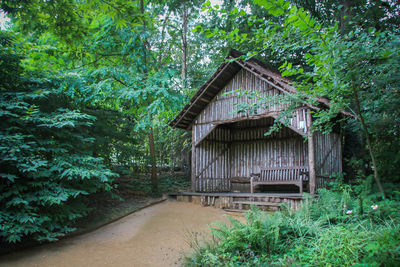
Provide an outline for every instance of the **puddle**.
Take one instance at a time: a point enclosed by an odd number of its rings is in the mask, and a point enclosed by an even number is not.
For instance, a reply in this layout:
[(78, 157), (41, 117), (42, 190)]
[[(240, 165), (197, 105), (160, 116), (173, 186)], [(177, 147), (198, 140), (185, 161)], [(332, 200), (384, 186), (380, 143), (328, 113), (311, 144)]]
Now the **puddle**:
[[(191, 251), (189, 243), (192, 236), (204, 236), (210, 234), (209, 225), (218, 220), (227, 222), (224, 210), (208, 207), (202, 207), (197, 204), (167, 201), (139, 211), (90, 233), (34, 248), (14, 253), (0, 257), (0, 266), (131, 266), (135, 267), (150, 266), (181, 266), (183, 254)], [(242, 215), (229, 213), (230, 216), (243, 218)]]

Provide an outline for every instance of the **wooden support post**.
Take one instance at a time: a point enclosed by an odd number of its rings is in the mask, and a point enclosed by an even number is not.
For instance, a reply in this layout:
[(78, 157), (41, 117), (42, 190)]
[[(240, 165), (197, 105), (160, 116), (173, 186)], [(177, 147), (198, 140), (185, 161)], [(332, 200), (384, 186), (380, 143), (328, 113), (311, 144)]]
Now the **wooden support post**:
[(307, 110), (307, 122), (308, 142), (308, 149), (309, 169), (309, 180), (310, 194), (313, 195), (315, 194), (316, 184), (315, 160), (314, 141), (314, 137), (312, 129), (312, 121), (311, 110)]
[(342, 173), (343, 171), (343, 159), (344, 143), (344, 133), (343, 129), (344, 125), (343, 120), (340, 124), (340, 131), (339, 136), (340, 140), (339, 153), (339, 172)]
[(195, 141), (196, 143), (195, 136), (195, 127), (193, 124), (192, 131), (192, 149), (191, 166), (191, 188), (192, 192), (195, 192), (196, 190), (196, 181), (195, 164), (195, 160), (197, 160), (195, 154), (196, 147), (195, 146)]

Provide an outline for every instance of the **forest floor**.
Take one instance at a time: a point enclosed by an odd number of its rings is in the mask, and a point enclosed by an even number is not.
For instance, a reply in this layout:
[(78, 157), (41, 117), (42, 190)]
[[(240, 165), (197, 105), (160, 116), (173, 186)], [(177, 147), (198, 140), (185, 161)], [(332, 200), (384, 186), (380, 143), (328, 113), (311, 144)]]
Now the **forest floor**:
[[(209, 207), (202, 207), (197, 204), (172, 201), (165, 201), (143, 209), (88, 233), (64, 239), (58, 242), (47, 244), (30, 249), (9, 254), (0, 258), (0, 266), (135, 266), (181, 266), (185, 255), (190, 252), (193, 247), (193, 240), (201, 240), (210, 235), (209, 225), (218, 220), (227, 222), (226, 211)], [(240, 219), (244, 215), (238, 214), (229, 214), (232, 216), (236, 216)]]

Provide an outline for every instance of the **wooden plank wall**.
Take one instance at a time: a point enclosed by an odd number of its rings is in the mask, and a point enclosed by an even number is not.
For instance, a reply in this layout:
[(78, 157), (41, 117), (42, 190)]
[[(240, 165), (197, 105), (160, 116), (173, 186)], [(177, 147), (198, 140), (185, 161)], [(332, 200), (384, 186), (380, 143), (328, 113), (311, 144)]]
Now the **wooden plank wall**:
[(261, 167), (272, 167), (295, 166), (299, 166), (308, 165), (308, 148), (303, 137), (294, 132), (290, 129), (285, 127), (278, 132), (275, 132), (270, 135), (265, 136), (267, 129), (252, 127), (243, 127), (233, 130), (232, 137), (233, 141), (232, 145), (231, 160), (231, 173), (232, 177), (249, 177), (251, 173), (259, 173)]
[(193, 143), (196, 144), (203, 138), (209, 134), (214, 129), (214, 125), (212, 124), (203, 124), (199, 125), (195, 125), (192, 129), (193, 133), (194, 133), (193, 137), (194, 137)]
[(195, 191), (208, 192), (231, 191), (231, 183), (229, 178), (248, 178), (252, 172), (259, 172), (261, 167), (296, 166), (308, 165), (308, 156), (307, 145), (303, 137), (285, 127), (279, 131), (267, 136), (264, 135), (272, 123), (270, 118), (238, 122), (230, 125), (230, 128), (217, 127), (195, 148), (195, 152), (193, 156), (196, 179)]
[[(319, 131), (314, 133), (315, 145), (315, 155), (316, 175), (329, 176), (335, 173), (342, 173), (342, 152), (341, 139), (340, 134), (333, 132), (327, 134), (323, 134)], [(317, 179), (317, 188), (324, 187), (321, 179)]]
[[(298, 109), (294, 117), (291, 121), (291, 129), (283, 128), (279, 132), (269, 136), (263, 136), (273, 121), (272, 117), (233, 122), (240, 117), (247, 118), (236, 113), (234, 103), (254, 103), (255, 99), (244, 97), (238, 98), (236, 93), (225, 95), (224, 94), (238, 89), (258, 92), (258, 94), (271, 97), (283, 93), (272, 87), (249, 72), (241, 70), (221, 91), (196, 118), (192, 126), (193, 136), (192, 142), (198, 146), (192, 146), (192, 181), (194, 190), (202, 192), (222, 192), (231, 190), (230, 177), (249, 177), (251, 172), (259, 172), (260, 167), (289, 166), (295, 166), (308, 165), (308, 149), (307, 144), (301, 135), (307, 133), (307, 123), (306, 108)], [(337, 134), (325, 135), (316, 132), (315, 136), (316, 166), (323, 163), (317, 175), (341, 171), (341, 147), (340, 142), (334, 143)], [(267, 114), (281, 111), (284, 106), (273, 106), (269, 105), (262, 109), (258, 110), (258, 114)], [(329, 155), (325, 157), (324, 151), (332, 147)], [(225, 120), (227, 124), (216, 126)]]
[[(283, 94), (277, 89), (272, 87), (267, 83), (257, 78), (254, 74), (242, 69), (238, 73), (214, 98), (207, 106), (204, 110), (202, 110), (195, 120), (192, 126), (198, 135), (196, 137), (196, 141), (202, 138), (207, 132), (204, 125), (211, 125), (214, 123), (247, 116), (243, 114), (238, 114), (236, 105), (239, 103), (244, 103), (251, 104), (257, 102), (257, 99), (246, 96), (238, 97), (238, 92), (228, 93), (238, 90), (246, 90), (250, 92), (255, 92), (257, 96), (266, 97), (272, 97)], [(302, 108), (297, 110), (290, 121), (292, 127), (303, 133), (307, 133), (307, 122), (306, 109)], [(283, 110), (286, 106), (268, 105), (257, 110), (257, 114), (276, 113)]]
[(205, 140), (196, 147), (194, 149), (192, 157), (195, 177), (195, 190), (203, 192), (223, 192), (230, 191), (231, 186), (229, 181), (230, 173), (230, 167), (229, 162), (231, 150), (230, 149), (230, 133), (229, 129), (217, 128), (209, 135), (209, 138), (217, 140), (225, 140), (225, 142), (212, 142)]

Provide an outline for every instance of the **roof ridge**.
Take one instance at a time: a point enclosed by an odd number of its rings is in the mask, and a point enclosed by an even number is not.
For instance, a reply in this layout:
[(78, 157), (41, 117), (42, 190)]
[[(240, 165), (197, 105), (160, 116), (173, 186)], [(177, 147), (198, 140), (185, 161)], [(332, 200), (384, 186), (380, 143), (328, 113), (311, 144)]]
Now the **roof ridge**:
[[(246, 54), (231, 48), (226, 58), (234, 60), (229, 60), (222, 63), (206, 82), (199, 89), (179, 114), (171, 121), (170, 126), (184, 129), (188, 129), (191, 125), (192, 122), (200, 113), (235, 75), (242, 69), (248, 71), (260, 79), (266, 82), (277, 89), (285, 93), (294, 93), (298, 91), (291, 85), (294, 82), (283, 76), (271, 66), (253, 57), (246, 60), (240, 59)], [(329, 101), (326, 99), (317, 99), (318, 102), (329, 107)], [(318, 109), (320, 108), (308, 105), (310, 108)], [(348, 115), (346, 111), (342, 111), (343, 114)]]

